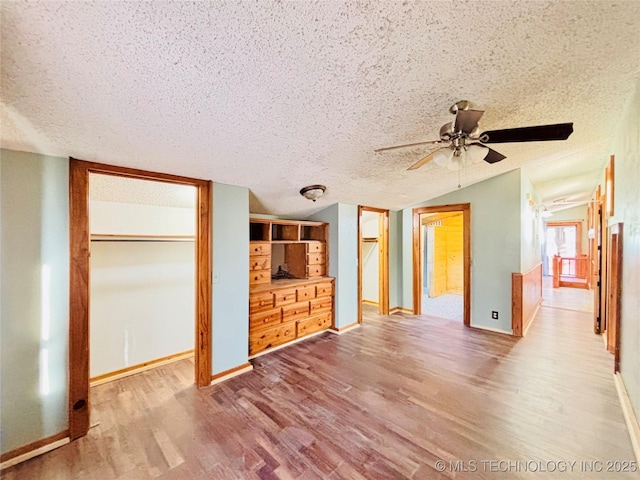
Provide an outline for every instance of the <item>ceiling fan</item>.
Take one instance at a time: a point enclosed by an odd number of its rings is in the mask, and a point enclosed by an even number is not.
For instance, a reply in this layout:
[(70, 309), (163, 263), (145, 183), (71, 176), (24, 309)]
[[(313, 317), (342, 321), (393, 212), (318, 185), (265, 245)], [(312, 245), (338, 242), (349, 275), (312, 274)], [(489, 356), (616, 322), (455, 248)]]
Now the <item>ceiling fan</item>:
[(484, 145), (496, 143), (532, 142), (539, 141), (566, 140), (573, 131), (573, 123), (567, 123), (485, 131), (480, 133), (478, 122), (484, 113), (484, 110), (474, 109), (469, 101), (462, 100), (450, 107), (449, 111), (456, 116), (454, 121), (447, 123), (440, 128), (440, 140), (427, 141), (381, 148), (374, 150), (380, 152), (395, 149), (433, 144), (446, 144), (446, 146), (439, 148), (409, 167), (408, 171), (419, 168), (432, 160), (437, 164), (452, 170), (458, 170), (473, 163), (484, 161), (491, 164), (498, 162), (507, 157)]

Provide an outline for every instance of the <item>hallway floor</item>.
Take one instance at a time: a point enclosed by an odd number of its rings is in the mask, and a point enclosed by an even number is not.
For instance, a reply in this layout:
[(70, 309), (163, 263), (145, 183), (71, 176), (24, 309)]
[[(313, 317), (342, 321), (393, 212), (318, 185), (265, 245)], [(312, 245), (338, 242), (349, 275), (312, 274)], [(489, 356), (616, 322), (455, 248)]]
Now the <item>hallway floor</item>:
[(593, 313), (593, 290), (565, 287), (553, 288), (553, 278), (549, 276), (543, 276), (543, 305), (558, 308), (581, 311), (582, 312)]

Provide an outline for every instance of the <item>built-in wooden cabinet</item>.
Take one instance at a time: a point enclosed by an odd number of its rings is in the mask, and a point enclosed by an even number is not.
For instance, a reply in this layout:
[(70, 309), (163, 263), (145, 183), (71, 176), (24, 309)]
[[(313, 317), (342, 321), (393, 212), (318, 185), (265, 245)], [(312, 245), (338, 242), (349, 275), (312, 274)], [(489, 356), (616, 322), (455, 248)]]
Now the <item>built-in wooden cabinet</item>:
[[(250, 246), (249, 355), (253, 356), (289, 342), (329, 328), (334, 322), (334, 279), (327, 276), (328, 268), (328, 224), (320, 222), (250, 219)], [(277, 275), (278, 271), (287, 273), (287, 279)]]
[(255, 355), (266, 350), (319, 331), (325, 330), (333, 324), (334, 278), (325, 277), (321, 279), (309, 280), (300, 280), (292, 279), (276, 281), (270, 284), (257, 286), (250, 290), (249, 347), (249, 355)]

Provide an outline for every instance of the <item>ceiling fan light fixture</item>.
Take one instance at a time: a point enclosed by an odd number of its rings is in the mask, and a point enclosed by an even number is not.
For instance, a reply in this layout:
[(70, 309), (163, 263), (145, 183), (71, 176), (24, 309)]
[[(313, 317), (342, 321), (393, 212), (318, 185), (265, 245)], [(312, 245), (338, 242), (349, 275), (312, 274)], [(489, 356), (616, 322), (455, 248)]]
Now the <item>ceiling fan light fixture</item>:
[(463, 165), (463, 159), (461, 155), (453, 155), (450, 160), (446, 166), (447, 169), (453, 171), (460, 171)]
[(474, 164), (482, 162), (485, 158), (489, 152), (489, 148), (479, 145), (473, 144), (466, 147), (466, 156), (472, 161), (469, 163), (474, 163)]
[(438, 165), (442, 167), (447, 167), (451, 162), (454, 153), (453, 149), (445, 149), (438, 150), (433, 156), (433, 161)]
[(326, 186), (318, 184), (314, 185), (311, 185), (304, 187), (300, 190), (300, 194), (304, 197), (315, 202), (318, 198), (322, 196), (326, 190)]

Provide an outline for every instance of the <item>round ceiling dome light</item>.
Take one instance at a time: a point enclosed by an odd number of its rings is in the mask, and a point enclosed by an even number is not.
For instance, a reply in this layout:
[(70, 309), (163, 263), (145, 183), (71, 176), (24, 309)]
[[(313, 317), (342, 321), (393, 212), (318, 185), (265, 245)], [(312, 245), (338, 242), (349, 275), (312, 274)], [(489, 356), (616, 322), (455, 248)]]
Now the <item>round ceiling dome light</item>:
[(326, 189), (326, 186), (317, 184), (318, 185), (312, 185), (304, 187), (300, 190), (300, 194), (306, 198), (314, 202), (323, 195)]

